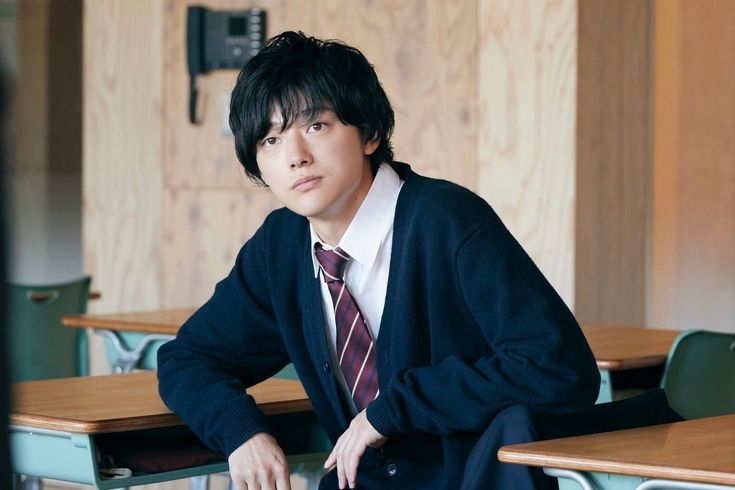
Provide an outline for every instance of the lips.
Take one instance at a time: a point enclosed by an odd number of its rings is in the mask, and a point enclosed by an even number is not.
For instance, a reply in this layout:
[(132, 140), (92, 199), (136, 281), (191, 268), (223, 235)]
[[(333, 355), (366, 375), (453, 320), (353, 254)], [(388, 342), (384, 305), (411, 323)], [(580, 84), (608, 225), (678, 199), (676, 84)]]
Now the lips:
[(321, 181), (321, 177), (315, 176), (306, 176), (296, 181), (292, 188), (294, 190), (303, 191), (308, 190), (316, 186)]

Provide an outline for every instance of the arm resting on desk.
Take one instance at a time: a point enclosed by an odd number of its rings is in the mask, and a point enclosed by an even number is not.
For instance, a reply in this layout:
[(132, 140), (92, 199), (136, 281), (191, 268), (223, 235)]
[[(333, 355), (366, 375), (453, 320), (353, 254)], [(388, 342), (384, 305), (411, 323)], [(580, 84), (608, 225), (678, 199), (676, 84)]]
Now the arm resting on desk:
[(244, 388), (255, 384), (278, 372), (289, 360), (276, 326), (266, 289), (258, 286), (266, 275), (267, 263), (260, 252), (263, 246), (263, 233), (259, 232), (242, 249), (230, 274), (217, 285), (213, 297), (186, 322), (175, 339), (161, 347), (158, 356), (159, 391), (164, 402), (184, 420), (204, 442), (211, 447), (228, 455), (254, 434), (268, 431), (267, 420), (251, 397), (245, 393)]

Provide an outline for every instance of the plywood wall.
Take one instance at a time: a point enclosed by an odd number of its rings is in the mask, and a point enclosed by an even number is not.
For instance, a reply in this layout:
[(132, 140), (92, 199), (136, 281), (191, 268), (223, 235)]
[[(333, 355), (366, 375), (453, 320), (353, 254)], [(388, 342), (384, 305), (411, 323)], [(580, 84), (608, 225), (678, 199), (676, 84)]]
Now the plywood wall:
[(696, 2), (680, 0), (656, 1), (655, 44), (656, 48), (654, 101), (653, 214), (648, 322), (655, 325), (735, 331), (735, 117), (735, 3), (725, 0), (703, 0)]
[(541, 2), (534, 0), (488, 0), (479, 2), (478, 57), (478, 150), (477, 157), (478, 191), (495, 209), (568, 304), (573, 308), (574, 294), (575, 137), (577, 33), (577, 0), (560, 0)]
[[(84, 267), (94, 277), (94, 287), (103, 293), (102, 299), (90, 304), (90, 311), (122, 311), (156, 309), (162, 305), (163, 235), (163, 128), (162, 124), (164, 80), (163, 47), (163, 2), (156, 0), (112, 0), (104, 2), (86, 1), (84, 5), (84, 58), (83, 225)], [(107, 369), (97, 337), (93, 337), (92, 372), (103, 372)]]
[(579, 3), (578, 96), (576, 146), (576, 227), (575, 282), (578, 286), (575, 295), (575, 312), (580, 323), (645, 324), (645, 302), (651, 175), (651, 134), (652, 22), (653, 2), (642, 0), (587, 0)]

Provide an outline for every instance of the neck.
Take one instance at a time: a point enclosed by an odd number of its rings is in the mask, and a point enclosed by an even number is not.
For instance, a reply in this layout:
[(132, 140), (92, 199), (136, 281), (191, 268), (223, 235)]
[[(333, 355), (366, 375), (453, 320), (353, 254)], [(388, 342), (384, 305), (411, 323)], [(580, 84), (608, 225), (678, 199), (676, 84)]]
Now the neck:
[(332, 247), (336, 247), (339, 243), (346, 230), (349, 225), (349, 223), (345, 226), (337, 225), (333, 223), (316, 223), (313, 219), (311, 223), (320, 239), (324, 243)]

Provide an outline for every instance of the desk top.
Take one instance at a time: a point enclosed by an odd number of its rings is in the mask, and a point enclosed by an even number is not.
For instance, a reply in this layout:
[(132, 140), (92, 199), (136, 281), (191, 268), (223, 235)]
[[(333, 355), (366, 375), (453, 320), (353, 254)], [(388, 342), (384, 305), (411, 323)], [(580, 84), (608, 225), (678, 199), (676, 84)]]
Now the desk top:
[(671, 424), (508, 446), (501, 448), (498, 454), (499, 459), (504, 462), (582, 471), (609, 473), (695, 482), (735, 485), (735, 414), (724, 416), (693, 420)]
[(67, 327), (104, 329), (116, 331), (135, 331), (139, 332), (175, 335), (181, 326), (194, 312), (195, 308), (187, 308), (183, 309), (177, 309), (115, 314), (90, 314), (66, 316), (62, 318), (62, 324)]
[[(158, 394), (158, 386), (155, 372), (136, 373), (119, 375), (78, 377), (16, 383), (12, 386), (10, 423), (14, 425), (88, 434), (116, 432), (183, 425), (181, 419), (164, 405)], [(295, 380), (269, 379), (249, 389), (248, 393), (253, 396), (264, 414), (274, 414), (311, 410), (311, 405), (301, 384)]]
[(662, 365), (665, 361), (670, 348), (674, 340), (681, 331), (637, 327), (633, 326), (591, 325), (584, 325), (582, 329), (593, 352), (599, 369), (603, 369), (611, 371)]

